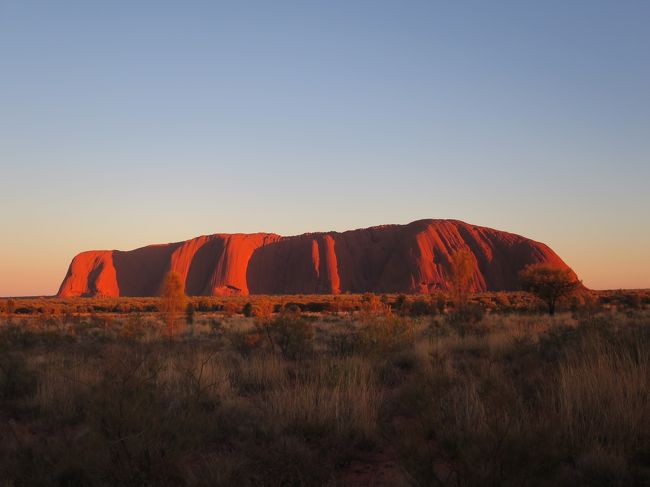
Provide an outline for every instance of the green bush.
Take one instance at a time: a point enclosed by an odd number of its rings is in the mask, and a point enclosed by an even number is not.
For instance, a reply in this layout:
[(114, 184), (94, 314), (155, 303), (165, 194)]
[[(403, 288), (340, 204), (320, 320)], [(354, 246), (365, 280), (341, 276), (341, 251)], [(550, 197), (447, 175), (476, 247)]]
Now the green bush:
[(283, 356), (288, 359), (293, 360), (307, 356), (311, 354), (313, 350), (314, 330), (312, 323), (308, 320), (301, 316), (299, 312), (293, 311), (285, 311), (265, 325), (269, 335), (273, 344), (279, 348)]

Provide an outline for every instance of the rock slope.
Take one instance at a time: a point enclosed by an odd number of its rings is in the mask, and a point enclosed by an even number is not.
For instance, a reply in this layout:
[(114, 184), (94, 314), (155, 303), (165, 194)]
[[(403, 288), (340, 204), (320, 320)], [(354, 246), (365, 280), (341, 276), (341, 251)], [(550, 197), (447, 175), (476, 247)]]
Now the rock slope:
[(450, 256), (462, 249), (469, 249), (474, 257), (473, 291), (515, 290), (518, 286), (518, 273), (527, 264), (543, 262), (565, 267), (565, 263), (546, 245), (517, 235), (453, 220), (420, 220), (406, 225), (387, 225), (343, 232), (312, 233), (288, 237), (266, 233), (244, 234), (218, 234), (199, 237), (183, 242), (149, 246), (130, 251), (107, 250), (81, 252), (73, 260), (57, 295), (61, 297), (86, 296), (157, 296), (164, 276), (170, 270), (178, 273), (184, 278), (187, 295), (353, 293), (371, 292), (388, 293), (396, 292), (421, 293), (447, 288)]

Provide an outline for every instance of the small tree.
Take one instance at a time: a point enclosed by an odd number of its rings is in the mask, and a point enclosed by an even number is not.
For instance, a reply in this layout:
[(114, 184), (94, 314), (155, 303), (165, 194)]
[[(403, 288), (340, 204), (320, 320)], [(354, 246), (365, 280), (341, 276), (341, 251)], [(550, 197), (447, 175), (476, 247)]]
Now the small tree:
[(13, 315), (16, 309), (15, 302), (13, 299), (9, 299), (6, 301), (5, 308), (5, 312), (7, 316), (7, 321), (10, 325), (11, 324), (13, 319)]
[(9, 316), (10, 315), (14, 313), (16, 308), (15, 301), (12, 299), (8, 299), (6, 303), (6, 312)]
[(161, 290), (160, 312), (164, 322), (165, 322), (170, 341), (173, 339), (174, 329), (174, 324), (178, 317), (184, 311), (186, 298), (184, 290), (184, 284), (180, 275), (170, 271), (164, 278)]
[(194, 324), (195, 312), (195, 307), (192, 301), (189, 301), (185, 309), (185, 313), (186, 321), (188, 325), (192, 325)]
[(269, 299), (258, 299), (254, 305), (248, 310), (255, 319), (255, 325), (258, 331), (262, 332), (265, 334), (271, 349), (274, 349), (274, 340), (270, 329), (272, 316), (274, 311), (274, 305)]
[(474, 268), (474, 261), (472, 253), (468, 249), (464, 249), (457, 252), (451, 257), (450, 268), (450, 284), (449, 288), (452, 300), (457, 311), (463, 310), (467, 305), (472, 283), (472, 276)]
[(559, 299), (570, 295), (580, 287), (581, 283), (575, 276), (572, 270), (568, 268), (559, 267), (548, 264), (541, 263), (530, 265), (520, 272), (520, 277), (523, 289), (534, 294), (547, 303), (549, 315), (555, 315), (556, 304)]

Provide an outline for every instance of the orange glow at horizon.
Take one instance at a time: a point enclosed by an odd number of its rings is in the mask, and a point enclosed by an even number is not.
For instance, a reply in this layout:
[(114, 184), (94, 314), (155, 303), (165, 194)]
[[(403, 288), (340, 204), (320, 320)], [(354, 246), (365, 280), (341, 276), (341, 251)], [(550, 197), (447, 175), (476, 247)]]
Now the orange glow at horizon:
[[(23, 241), (4, 252), (0, 264), (0, 296), (34, 296), (55, 294), (66, 273), (72, 257), (82, 250), (99, 249), (107, 246), (87, 244), (87, 248), (71, 250), (67, 241), (47, 247), (27, 243)], [(606, 246), (594, 246), (572, 247), (563, 242), (558, 245), (546, 242), (575, 271), (586, 286), (592, 289), (650, 288), (650, 279), (647, 271), (650, 267), (650, 254), (629, 249), (624, 252), (615, 252), (615, 241)], [(121, 250), (128, 250), (152, 243), (161, 243), (167, 241), (179, 241), (189, 238), (180, 234), (176, 239), (166, 240), (160, 238), (153, 242), (136, 242), (125, 239), (123, 245), (114, 245)], [(304, 232), (286, 232), (286, 234), (296, 234)], [(207, 234), (216, 232), (201, 232)]]

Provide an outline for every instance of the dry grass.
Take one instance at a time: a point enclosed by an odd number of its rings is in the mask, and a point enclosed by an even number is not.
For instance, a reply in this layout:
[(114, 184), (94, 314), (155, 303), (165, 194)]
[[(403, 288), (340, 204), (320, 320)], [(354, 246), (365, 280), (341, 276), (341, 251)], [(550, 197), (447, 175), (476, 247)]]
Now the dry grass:
[(612, 341), (596, 336), (582, 344), (580, 348), (571, 352), (559, 367), (557, 395), (558, 413), (567, 442), (578, 447), (586, 445), (597, 445), (602, 448), (617, 448), (619, 453), (626, 453), (643, 446), (642, 442), (650, 440), (647, 435), (650, 430), (650, 352), (646, 343), (633, 343), (625, 347)]
[[(175, 341), (169, 344), (154, 313), (46, 317), (23, 321), (15, 316), (0, 328), (0, 479), (7, 485), (343, 485), (355, 479), (349, 470), (365, 464), (368, 470), (388, 471), (389, 485), (642, 485), (650, 481), (650, 315), (635, 305), (618, 312), (581, 308), (554, 318), (527, 313), (490, 313), (467, 324), (448, 314), (421, 315), (422, 307), (407, 299), (416, 314), (389, 310), (381, 299), (362, 298), (363, 308), (348, 314), (279, 314), (245, 317), (229, 312), (197, 312), (193, 323), (180, 328)], [(499, 294), (500, 301), (516, 300)]]
[(89, 362), (79, 355), (71, 354), (48, 354), (34, 359), (32, 366), (37, 372), (38, 379), (35, 396), (32, 401), (38, 410), (62, 420), (78, 416), (83, 408), (82, 399), (99, 380), (100, 374), (95, 364)]
[(271, 411), (285, 421), (287, 426), (295, 428), (303, 428), (309, 431), (333, 432), (339, 436), (367, 440), (375, 440), (378, 430), (378, 413), (381, 402), (381, 393), (374, 373), (370, 368), (370, 364), (357, 358), (334, 360), (320, 360), (311, 368), (297, 372), (295, 378), (271, 390), (268, 396), (268, 404)]

